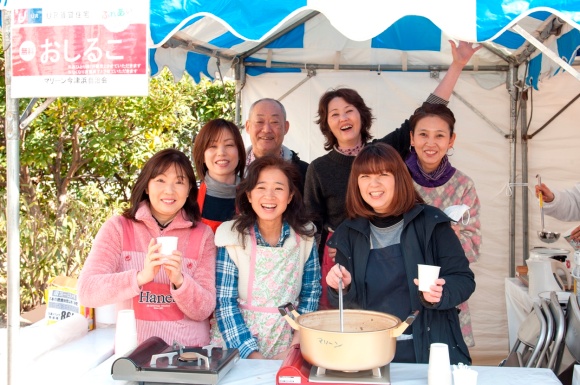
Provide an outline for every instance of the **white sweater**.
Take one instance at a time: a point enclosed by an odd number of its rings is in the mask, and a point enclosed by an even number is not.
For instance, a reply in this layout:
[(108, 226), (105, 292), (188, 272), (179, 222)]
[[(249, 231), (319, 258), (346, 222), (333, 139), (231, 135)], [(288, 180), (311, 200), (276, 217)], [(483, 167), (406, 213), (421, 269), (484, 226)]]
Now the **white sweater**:
[(544, 210), (545, 214), (553, 217), (559, 220), (566, 221), (576, 221), (580, 220), (580, 183), (577, 183), (573, 188), (560, 191), (553, 191), (554, 195), (554, 200), (551, 202), (544, 202)]

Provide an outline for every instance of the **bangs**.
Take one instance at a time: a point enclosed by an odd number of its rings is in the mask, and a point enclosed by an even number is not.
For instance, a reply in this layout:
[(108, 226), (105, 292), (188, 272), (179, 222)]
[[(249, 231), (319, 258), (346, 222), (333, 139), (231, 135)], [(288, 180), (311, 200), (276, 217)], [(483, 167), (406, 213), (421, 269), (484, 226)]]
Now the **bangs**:
[(394, 170), (392, 163), (387, 160), (386, 158), (380, 157), (373, 153), (369, 151), (360, 154), (357, 161), (353, 163), (352, 169), (352, 173), (358, 176), (362, 174), (380, 174), (384, 172), (392, 173)]
[(174, 160), (172, 159), (166, 158), (161, 161), (153, 168), (152, 173), (150, 179), (156, 178), (158, 176), (165, 173), (168, 169), (174, 168), (176, 173), (180, 178), (189, 179), (189, 178), (182, 165)]

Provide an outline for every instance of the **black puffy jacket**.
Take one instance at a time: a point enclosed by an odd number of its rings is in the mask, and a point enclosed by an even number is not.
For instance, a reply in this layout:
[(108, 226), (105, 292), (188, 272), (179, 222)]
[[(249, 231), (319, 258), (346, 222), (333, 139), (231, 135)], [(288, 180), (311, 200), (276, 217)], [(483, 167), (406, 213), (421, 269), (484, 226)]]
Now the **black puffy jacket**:
[[(407, 283), (411, 296), (411, 308), (421, 311), (413, 324), (413, 338), (417, 363), (428, 363), (430, 343), (443, 342), (449, 346), (451, 364), (463, 363), (472, 364), (468, 349), (462, 337), (456, 306), (467, 300), (474, 291), (476, 286), (474, 276), (459, 240), (450, 225), (450, 219), (439, 209), (428, 205), (418, 204), (404, 216), (404, 223), (401, 235), (401, 247), (407, 273)], [(329, 246), (337, 249), (336, 262), (346, 267), (353, 277), (348, 291), (343, 298), (346, 307), (365, 309), (366, 302), (365, 281), (365, 274), (370, 248), (370, 229), (369, 220), (361, 217), (353, 220), (347, 219), (338, 227), (328, 243)], [(412, 280), (418, 276), (418, 264), (441, 265), (440, 278), (446, 279), (440, 303), (431, 304), (425, 301)], [(334, 289), (328, 288), (329, 300), (334, 307), (338, 306), (338, 295)]]

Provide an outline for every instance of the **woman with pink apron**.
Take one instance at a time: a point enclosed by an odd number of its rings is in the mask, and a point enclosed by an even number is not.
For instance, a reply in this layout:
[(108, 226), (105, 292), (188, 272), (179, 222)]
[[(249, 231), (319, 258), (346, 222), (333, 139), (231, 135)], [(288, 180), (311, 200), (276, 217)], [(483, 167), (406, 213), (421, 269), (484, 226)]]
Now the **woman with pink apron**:
[(223, 223), (216, 232), (216, 244), (218, 251), (216, 266), (216, 304), (215, 319), (212, 323), (211, 338), (212, 343), (238, 349), (242, 358), (284, 358), (291, 344), (298, 342), (298, 337), (279, 314), (277, 307), (291, 301), (302, 314), (317, 310), (321, 290), (320, 283), (320, 268), (314, 240), (314, 226), (305, 218), (300, 195), (296, 182), (296, 170), (291, 164), (276, 156), (265, 156), (256, 160), (249, 166), (246, 179), (240, 184), (237, 199), (240, 215), (234, 220)]
[[(200, 221), (201, 217), (196, 200), (197, 194), (195, 175), (189, 159), (183, 152), (173, 149), (167, 149), (159, 152), (146, 162), (132, 190), (129, 206), (122, 215), (109, 218), (99, 231), (79, 277), (78, 288), (81, 303), (88, 307), (98, 307), (110, 304), (117, 304), (117, 310), (124, 308), (133, 309), (135, 313), (138, 343), (154, 336), (161, 337), (168, 345), (175, 341), (188, 346), (203, 346), (209, 342), (209, 318), (215, 307), (215, 257), (216, 251), (213, 231)], [(162, 255), (158, 239), (162, 236), (177, 237), (176, 250)]]

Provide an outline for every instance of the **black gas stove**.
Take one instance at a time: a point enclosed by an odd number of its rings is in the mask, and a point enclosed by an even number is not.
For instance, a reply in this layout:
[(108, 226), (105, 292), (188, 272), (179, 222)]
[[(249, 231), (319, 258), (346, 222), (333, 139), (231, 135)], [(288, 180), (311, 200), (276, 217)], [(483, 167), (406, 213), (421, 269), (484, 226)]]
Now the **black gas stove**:
[(152, 337), (142, 343), (125, 357), (121, 357), (114, 361), (111, 370), (112, 377), (116, 380), (136, 381), (142, 384), (217, 384), (240, 358), (238, 349), (226, 349), (211, 345), (203, 347), (187, 347), (175, 342), (173, 345), (169, 345), (160, 338)]

